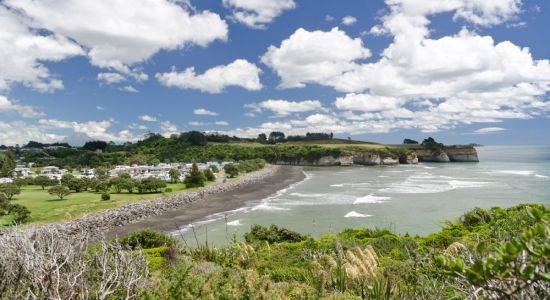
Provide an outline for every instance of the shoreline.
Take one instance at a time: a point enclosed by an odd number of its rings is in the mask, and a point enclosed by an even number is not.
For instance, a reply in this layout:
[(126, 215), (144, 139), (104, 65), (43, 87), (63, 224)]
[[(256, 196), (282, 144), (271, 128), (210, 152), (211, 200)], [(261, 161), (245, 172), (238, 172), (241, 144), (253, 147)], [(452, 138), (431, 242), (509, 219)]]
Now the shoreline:
[[(237, 183), (237, 185), (230, 189), (211, 193), (203, 193), (202, 197), (194, 201), (188, 202), (178, 207), (131, 222), (107, 228), (106, 233), (106, 238), (112, 238), (121, 237), (129, 233), (148, 228), (167, 233), (177, 231), (184, 227), (213, 215), (236, 210), (246, 206), (249, 202), (259, 201), (268, 197), (277, 192), (305, 179), (305, 175), (301, 167), (291, 166), (269, 165), (264, 169), (244, 176), (247, 176), (226, 184)], [(259, 175), (255, 173), (265, 171)], [(249, 176), (255, 178), (246, 178)], [(240, 180), (244, 182), (235, 182)]]

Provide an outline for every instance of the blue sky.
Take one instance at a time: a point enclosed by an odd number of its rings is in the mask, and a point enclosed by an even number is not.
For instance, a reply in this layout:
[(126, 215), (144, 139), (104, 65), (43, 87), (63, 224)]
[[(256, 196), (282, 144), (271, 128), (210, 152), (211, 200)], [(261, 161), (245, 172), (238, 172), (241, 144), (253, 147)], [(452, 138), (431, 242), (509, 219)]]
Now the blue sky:
[(24, 143), (29, 140), (49, 142), (85, 136), (118, 142), (135, 141), (148, 132), (159, 132), (166, 135), (187, 130), (217, 131), (240, 136), (255, 136), (259, 133), (279, 130), (291, 134), (302, 134), (308, 131), (334, 132), (336, 136), (395, 143), (406, 137), (418, 139), (431, 136), (448, 143), (519, 144), (548, 143), (550, 126), (548, 93), (550, 89), (550, 48), (548, 42), (550, 23), (550, 1), (420, 0), (362, 1), (284, 0), (260, 1), (238, 0), (175, 1), (162, 0), (102, 1), (85, 2), (74, 0), (3, 0), (0, 4), (0, 88), (0, 144)]

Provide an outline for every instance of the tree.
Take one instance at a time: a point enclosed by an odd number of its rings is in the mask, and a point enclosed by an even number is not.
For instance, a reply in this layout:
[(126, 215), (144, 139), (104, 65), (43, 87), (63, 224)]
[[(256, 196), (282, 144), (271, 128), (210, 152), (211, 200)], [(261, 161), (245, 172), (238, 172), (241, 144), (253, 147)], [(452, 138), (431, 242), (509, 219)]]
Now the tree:
[(9, 208), (9, 200), (2, 194), (0, 194), (0, 216), (2, 216), (8, 214)]
[(94, 180), (93, 187), (92, 187), (95, 192), (105, 192), (109, 190), (110, 186), (109, 182), (106, 180)]
[(274, 131), (269, 134), (269, 141), (272, 143), (276, 143), (282, 141), (284, 141), (285, 137), (285, 134), (282, 132)]
[(215, 165), (210, 165), (209, 168), (213, 171), (211, 172), (218, 173), (219, 171), (219, 170), (217, 166)]
[(443, 148), (445, 144), (436, 142), (432, 137), (428, 137), (426, 140), (425, 138), (421, 144), (424, 147), (431, 150), (439, 150)]
[(403, 144), (419, 144), (418, 141), (406, 138), (405, 138), (403, 142)]
[(13, 197), (21, 192), (20, 188), (16, 185), (12, 183), (6, 183), (4, 184), (0, 184), (0, 194), (3, 194), (8, 200), (12, 200)]
[(84, 144), (82, 148), (84, 150), (94, 151), (98, 150), (105, 151), (108, 146), (108, 143), (104, 141), (89, 141)]
[(193, 163), (192, 168), (188, 175), (185, 177), (184, 182), (187, 188), (201, 187), (205, 185), (204, 184), (206, 180), (204, 173), (198, 169), (197, 163)]
[(60, 181), (62, 185), (68, 186), (70, 181), (74, 180), (75, 178), (75, 176), (74, 175), (70, 173), (67, 173), (63, 175)]
[(184, 134), (187, 135), (187, 140), (191, 145), (196, 146), (204, 146), (208, 143), (207, 142), (205, 135), (203, 133), (196, 131), (191, 131)]
[(226, 174), (230, 176), (232, 178), (237, 177), (239, 173), (239, 169), (237, 165), (233, 163), (229, 163), (224, 166), (224, 170)]
[(77, 178), (73, 178), (73, 179), (68, 181), (66, 184), (66, 185), (69, 189), (73, 190), (78, 193), (86, 189), (87, 187), (87, 183), (83, 179)]
[(207, 181), (215, 181), (216, 179), (215, 175), (214, 174), (211, 169), (207, 169), (204, 171), (204, 175)]
[(138, 192), (140, 193), (151, 192), (159, 192), (162, 188), (166, 187), (166, 182), (160, 179), (152, 177), (150, 177), (142, 180), (137, 183)]
[(9, 212), (13, 217), (12, 223), (15, 225), (22, 224), (28, 222), (30, 219), (30, 212), (25, 206), (18, 204), (11, 204), (9, 207)]
[(94, 169), (94, 177), (100, 180), (108, 180), (109, 176), (109, 171), (107, 168), (103, 167), (98, 167)]
[(120, 182), (120, 186), (124, 189), (128, 191), (128, 193), (133, 193), (133, 191), (136, 185), (134, 181), (130, 178), (125, 178)]
[(49, 178), (49, 177), (42, 175), (35, 177), (33, 181), (33, 184), (41, 186), (42, 190), (44, 190), (46, 186), (50, 186), (58, 184), (57, 183), (57, 181)]
[(71, 191), (65, 186), (61, 185), (58, 185), (51, 187), (48, 191), (49, 194), (57, 196), (58, 198), (62, 200), (67, 196), (71, 194)]
[(178, 182), (181, 175), (181, 173), (176, 169), (170, 169), (169, 171), (169, 175), (171, 179), (172, 183), (176, 183)]
[(29, 181), (27, 178), (14, 178), (12, 182), (20, 188), (23, 186), (27, 185)]
[(257, 141), (260, 143), (265, 143), (267, 142), (267, 138), (266, 134), (262, 133), (258, 135)]
[(15, 159), (12, 151), (10, 150), (9, 150), (5, 152), (3, 156), (0, 156), (0, 177), (10, 177), (12, 176), (16, 166), (15, 161)]

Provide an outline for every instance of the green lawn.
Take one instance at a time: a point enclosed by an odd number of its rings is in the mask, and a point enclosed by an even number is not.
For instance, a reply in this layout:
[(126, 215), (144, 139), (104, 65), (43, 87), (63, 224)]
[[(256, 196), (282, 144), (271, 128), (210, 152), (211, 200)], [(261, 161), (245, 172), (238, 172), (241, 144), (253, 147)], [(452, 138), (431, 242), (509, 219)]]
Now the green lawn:
[[(47, 187), (44, 191), (38, 186), (28, 186), (22, 187), (21, 194), (15, 196), (11, 202), (26, 206), (31, 212), (31, 223), (49, 223), (72, 219), (83, 216), (83, 215), (96, 212), (110, 208), (119, 207), (125, 204), (138, 201), (157, 198), (162, 196), (180, 192), (186, 188), (183, 183), (176, 184), (168, 184), (167, 188), (171, 188), (173, 192), (167, 193), (130, 194), (126, 192), (118, 194), (112, 189), (111, 200), (105, 201), (101, 201), (101, 193), (89, 192), (74, 193), (61, 200), (47, 192)], [(0, 218), (0, 226), (5, 226), (11, 222), (11, 216), (4, 216)], [(187, 192), (196, 191), (197, 187), (193, 189), (186, 189)]]

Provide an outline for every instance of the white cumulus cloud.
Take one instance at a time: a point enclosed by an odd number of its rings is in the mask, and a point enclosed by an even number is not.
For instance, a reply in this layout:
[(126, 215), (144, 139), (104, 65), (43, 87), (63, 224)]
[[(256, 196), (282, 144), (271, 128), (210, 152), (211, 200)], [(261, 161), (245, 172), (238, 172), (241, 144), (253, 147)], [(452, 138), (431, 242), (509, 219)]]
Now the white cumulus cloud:
[(317, 100), (291, 101), (279, 99), (271, 99), (257, 103), (254, 103), (245, 105), (246, 108), (249, 108), (256, 112), (260, 112), (263, 110), (267, 110), (271, 111), (280, 116), (285, 116), (294, 113), (299, 113), (306, 112), (323, 109), (321, 102)]
[(355, 17), (351, 16), (347, 16), (343, 17), (341, 22), (343, 25), (350, 26), (356, 23), (357, 21), (357, 19)]
[(207, 70), (202, 74), (196, 74), (194, 67), (188, 68), (181, 72), (176, 71), (174, 67), (171, 72), (163, 73), (157, 73), (155, 76), (160, 83), (168, 87), (176, 87), (182, 89), (196, 89), (210, 93), (221, 93), (226, 87), (233, 86), (238, 86), (248, 90), (256, 91), (261, 90), (262, 86), (259, 76), (261, 70), (254, 64), (242, 59), (238, 59), (227, 65), (217, 66)]
[[(175, 50), (190, 45), (206, 46), (216, 40), (227, 40), (228, 26), (217, 14), (207, 11), (191, 12), (182, 2), (165, 0), (99, 0), (91, 1), (69, 0), (6, 0), (2, 4), (17, 12), (18, 19), (27, 21), (25, 25), (13, 20), (16, 15), (2, 6), (0, 10), (0, 28), (9, 28), (8, 41), (2, 41), (2, 45), (23, 46), (12, 50), (15, 62), (24, 59), (26, 64), (19, 66), (31, 74), (15, 79), (41, 90), (49, 90), (61, 87), (61, 83), (51, 80), (47, 70), (36, 60), (47, 60), (58, 61), (70, 56), (83, 54), (83, 47), (93, 66), (112, 69), (142, 81), (145, 75), (130, 66), (145, 61), (161, 50)], [(45, 37), (31, 34), (27, 26), (35, 30), (47, 30), (54, 33)], [(11, 74), (19, 74), (12, 71)]]
[(8, 90), (15, 83), (20, 83), (35, 90), (42, 92), (50, 92), (63, 88), (63, 82), (53, 74), (50, 71), (43, 63), (46, 62), (56, 62), (71, 57), (84, 54), (84, 50), (78, 45), (61, 35), (55, 33), (44, 35), (37, 34), (32, 30), (15, 14), (4, 6), (0, 4), (0, 43), (1, 47), (0, 54), (0, 92)]
[(40, 117), (45, 114), (41, 112), (38, 112), (31, 106), (15, 103), (6, 97), (1, 95), (0, 96), (0, 113), (15, 113), (25, 118), (35, 118)]
[(153, 116), (147, 115), (143, 115), (139, 116), (139, 119), (143, 121), (150, 122), (156, 122), (157, 120), (157, 118)]
[(293, 0), (270, 0), (266, 1), (248, 0), (223, 0), (223, 5), (233, 10), (232, 17), (234, 20), (252, 28), (261, 29), (265, 29), (267, 23), (271, 23), (274, 19), (282, 14), (286, 10), (294, 9), (297, 6)]
[(302, 28), (298, 29), (287, 39), (282, 41), (281, 45), (278, 47), (272, 45), (262, 57), (262, 62), (273, 69), (281, 78), (280, 88), (291, 88), (304, 87), (306, 83), (314, 83), (325, 84), (330, 81), (346, 72), (356, 69), (358, 65), (356, 61), (361, 59), (365, 59), (371, 56), (370, 51), (364, 47), (360, 38), (350, 38), (345, 32), (340, 30), (337, 27), (328, 32), (320, 31), (308, 31)]
[(200, 109), (194, 109), (193, 112), (196, 115), (200, 115), (215, 116), (220, 115), (216, 112), (215, 112), (202, 108), (198, 108)]

